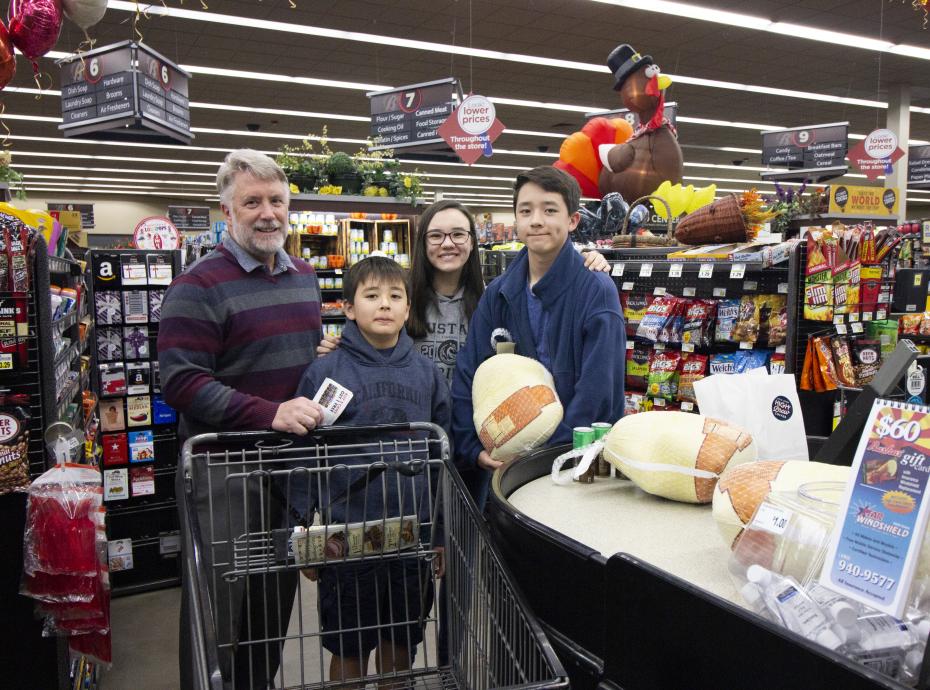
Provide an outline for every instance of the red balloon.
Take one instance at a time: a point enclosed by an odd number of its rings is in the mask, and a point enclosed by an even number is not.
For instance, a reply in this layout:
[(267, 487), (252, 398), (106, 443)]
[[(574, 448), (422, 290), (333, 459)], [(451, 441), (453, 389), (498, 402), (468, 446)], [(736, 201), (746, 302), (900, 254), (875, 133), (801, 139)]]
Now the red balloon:
[(58, 39), (61, 30), (63, 14), (60, 0), (12, 0), (8, 11), (9, 34), (15, 47), (29, 59), (35, 61), (53, 48)]
[(15, 73), (16, 67), (13, 45), (8, 31), (0, 20), (0, 91), (12, 80)]

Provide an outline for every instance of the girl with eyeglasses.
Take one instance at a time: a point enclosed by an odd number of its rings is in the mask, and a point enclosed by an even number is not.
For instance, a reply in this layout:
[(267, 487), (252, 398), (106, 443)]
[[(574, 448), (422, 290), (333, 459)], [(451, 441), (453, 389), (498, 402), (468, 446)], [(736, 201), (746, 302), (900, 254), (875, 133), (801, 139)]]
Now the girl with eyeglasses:
[[(438, 366), (451, 386), (457, 353), (465, 342), (469, 322), (484, 290), (474, 218), (466, 206), (454, 200), (441, 200), (427, 207), (419, 217), (411, 260), (410, 283), (410, 309), (406, 329), (419, 351)], [(590, 270), (609, 271), (611, 266), (597, 251), (585, 254), (585, 264)], [(339, 339), (327, 336), (317, 348), (317, 356), (324, 356), (338, 346)]]

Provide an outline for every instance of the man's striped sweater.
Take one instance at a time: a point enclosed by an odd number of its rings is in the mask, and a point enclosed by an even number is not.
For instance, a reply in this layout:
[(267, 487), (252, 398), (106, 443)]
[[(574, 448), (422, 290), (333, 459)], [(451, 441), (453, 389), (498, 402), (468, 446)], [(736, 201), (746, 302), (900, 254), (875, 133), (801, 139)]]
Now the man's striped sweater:
[(182, 438), (205, 432), (270, 428), (279, 404), (292, 398), (303, 372), (312, 360), (321, 337), (320, 291), (315, 272), (305, 261), (293, 260), (280, 250), (272, 273), (228, 238), (219, 246), (174, 280), (164, 298), (158, 341), (160, 376), (164, 401), (179, 411), (181, 418), (179, 431)]

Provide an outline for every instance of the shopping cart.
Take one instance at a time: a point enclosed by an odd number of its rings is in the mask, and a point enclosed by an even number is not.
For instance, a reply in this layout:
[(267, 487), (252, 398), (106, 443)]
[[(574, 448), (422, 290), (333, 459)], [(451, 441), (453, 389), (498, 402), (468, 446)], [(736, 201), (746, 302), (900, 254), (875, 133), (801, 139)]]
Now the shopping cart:
[[(485, 689), (494, 688), (556, 689), (568, 687), (566, 674), (514, 584), (458, 474), (449, 465), (449, 440), (440, 427), (425, 422), (365, 427), (330, 427), (301, 438), (266, 432), (204, 434), (184, 443), (179, 491), (194, 676), (197, 690), (232, 688), (305, 688), (344, 687)], [(445, 583), (438, 587), (436, 567), (445, 560)], [(316, 506), (316, 520), (307, 525), (308, 506)], [(445, 606), (434, 605), (435, 592), (444, 598)], [(369, 664), (367, 649), (377, 646)]]

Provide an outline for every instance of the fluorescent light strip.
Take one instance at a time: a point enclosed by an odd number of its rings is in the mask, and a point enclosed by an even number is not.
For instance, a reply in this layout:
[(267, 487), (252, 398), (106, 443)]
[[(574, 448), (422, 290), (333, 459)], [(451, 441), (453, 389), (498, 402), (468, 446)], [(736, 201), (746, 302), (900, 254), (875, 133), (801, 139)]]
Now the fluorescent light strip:
[(94, 177), (59, 175), (51, 175), (26, 173), (23, 178), (27, 180), (83, 180), (99, 182), (117, 182), (151, 184), (164, 184), (191, 185), (215, 187), (215, 183), (213, 182), (182, 180), (183, 181), (173, 180), (145, 179), (102, 177)]
[(187, 193), (161, 192), (141, 191), (125, 191), (106, 189), (66, 188), (38, 187), (29, 187), (26, 194), (39, 192), (57, 194), (67, 193), (71, 194), (124, 195), (139, 196), (137, 195), (153, 196), (169, 198), (191, 197), (208, 200), (203, 194)]
[[(491, 50), (305, 25), (155, 5), (149, 5), (146, 13), (199, 21), (310, 36), (497, 60), (599, 73), (610, 73), (606, 65)], [(679, 17), (703, 19), (705, 12), (713, 21), (743, 28), (756, 28), (789, 36), (885, 51), (911, 57), (930, 59), (930, 50), (908, 45), (896, 46), (888, 42), (755, 17), (705, 8), (695, 8), (682, 3), (655, 3), (648, 1), (631, 3), (613, 2), (618, 5), (656, 11), (654, 5), (675, 7), (670, 12)], [(687, 84), (870, 107), (888, 108), (886, 103), (807, 92), (703, 79), (681, 75), (670, 75), (672, 79)], [(292, 82), (370, 91), (386, 90), (390, 87), (276, 75), (269, 75), (269, 81)], [(233, 76), (244, 72), (182, 65), (184, 69), (194, 73)], [(137, 14), (139, 6), (135, 3), (122, 0), (109, 0), (108, 8)]]
[(370, 117), (330, 113), (324, 113), (308, 111), (301, 111), (282, 109), (252, 107), (212, 103), (194, 102), (192, 100), (189, 104), (192, 109), (201, 109), (242, 112), (257, 113), (319, 119), (352, 121), (370, 123)]
[[(47, 170), (84, 171), (94, 173), (101, 173), (105, 172), (135, 174), (179, 175), (186, 176), (202, 176), (215, 178), (215, 173), (209, 173), (147, 170), (116, 168), (104, 168), (81, 166), (69, 166), (38, 164), (25, 164), (17, 163), (14, 169), (19, 170), (32, 169)], [(36, 155), (41, 156), (46, 154), (17, 151), (15, 155)], [(83, 158), (83, 156), (72, 156), (75, 158)], [(208, 184), (215, 184), (213, 181)]]
[(794, 38), (798, 38), (840, 45), (846, 48), (858, 48), (930, 60), (930, 50), (906, 44), (894, 44), (890, 42), (865, 36), (854, 35), (786, 22), (777, 22), (766, 18), (742, 14), (684, 3), (661, 0), (592, 0), (605, 4), (634, 9), (717, 23), (738, 28), (764, 31)]
[(461, 197), (461, 196), (473, 198), (487, 198), (491, 199), (495, 198), (512, 199), (514, 194), (495, 194), (475, 192), (445, 192), (444, 196), (450, 197), (452, 196)]
[[(115, 185), (94, 183), (88, 186), (103, 188), (125, 189), (132, 190), (153, 190), (157, 188), (150, 185), (141, 186), (127, 185)], [(35, 185), (54, 186), (86, 186), (79, 183), (71, 181), (69, 182), (54, 182), (41, 180), (43, 181), (36, 181)], [(27, 180), (24, 184), (28, 190), (30, 186)]]
[(512, 191), (510, 188), (506, 187), (472, 185), (444, 184), (446, 185), (428, 183), (422, 183), (421, 187), (439, 187), (445, 189), (453, 188), (466, 189), (481, 189), (485, 190)]

